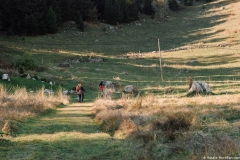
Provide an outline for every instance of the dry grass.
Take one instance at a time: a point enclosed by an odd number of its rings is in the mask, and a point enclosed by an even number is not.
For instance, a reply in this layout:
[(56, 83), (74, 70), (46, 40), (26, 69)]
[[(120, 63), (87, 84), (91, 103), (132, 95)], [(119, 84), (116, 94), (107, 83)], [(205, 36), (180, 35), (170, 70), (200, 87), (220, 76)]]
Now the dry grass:
[(196, 154), (197, 155), (202, 156), (206, 155), (211, 157), (216, 156), (222, 156), (220, 157), (229, 156), (233, 156), (237, 154), (238, 152), (239, 147), (237, 142), (235, 141), (225, 133), (222, 132), (213, 134), (200, 132), (195, 132), (194, 135), (185, 135), (183, 139), (179, 140), (178, 142), (171, 146), (172, 150), (178, 151), (181, 150), (188, 150), (188, 151)]
[[(239, 134), (235, 131), (239, 126), (238, 119), (239, 121), (240, 105), (240, 94), (232, 95), (208, 96), (198, 96), (190, 98), (167, 98), (157, 97), (150, 94), (145, 96), (129, 99), (124, 98), (114, 101), (99, 99), (94, 102), (95, 119), (102, 124), (104, 129), (108, 128), (107, 132), (111, 131), (112, 136), (120, 138), (129, 138), (143, 144), (147, 155), (144, 159), (148, 157), (155, 159), (161, 158), (166, 159), (172, 156), (180, 156), (183, 152), (189, 159), (197, 159), (203, 156), (236, 156), (240, 147), (239, 142), (240, 144)], [(143, 156), (140, 150), (136, 148), (140, 152), (136, 153), (139, 157)], [(163, 154), (157, 154), (157, 151), (161, 151)]]
[(30, 116), (34, 116), (47, 110), (53, 108), (57, 105), (62, 103), (67, 105), (68, 101), (68, 97), (64, 97), (59, 89), (58, 93), (55, 95), (45, 95), (44, 92), (44, 88), (43, 88), (35, 93), (31, 93), (27, 92), (26, 88), (14, 88), (12, 89), (16, 91), (12, 94), (7, 94), (5, 86), (1, 85), (0, 86), (0, 118), (1, 116), (0, 123), (0, 128), (4, 133), (9, 134), (18, 128), (15, 125), (17, 121), (21, 120)]

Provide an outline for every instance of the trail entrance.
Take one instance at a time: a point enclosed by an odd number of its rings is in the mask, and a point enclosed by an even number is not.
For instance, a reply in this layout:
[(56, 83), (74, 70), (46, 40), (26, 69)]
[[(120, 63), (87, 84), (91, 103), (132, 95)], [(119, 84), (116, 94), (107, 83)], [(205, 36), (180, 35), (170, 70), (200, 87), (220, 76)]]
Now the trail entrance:
[[(62, 159), (67, 160), (80, 160), (103, 159), (119, 159), (124, 155), (123, 146), (124, 142), (122, 140), (118, 140), (111, 137), (106, 133), (101, 132), (96, 124), (93, 119), (92, 110), (92, 103), (74, 103), (66, 107), (61, 108), (57, 108), (56, 112), (35, 118), (21, 125), (21, 129), (17, 135), (9, 140), (9, 143), (4, 150), (4, 154), (0, 154), (0, 159), (13, 160), (19, 160), (32, 159), (36, 160), (40, 159), (55, 160), (60, 160)], [(0, 153), (2, 152), (0, 149)]]

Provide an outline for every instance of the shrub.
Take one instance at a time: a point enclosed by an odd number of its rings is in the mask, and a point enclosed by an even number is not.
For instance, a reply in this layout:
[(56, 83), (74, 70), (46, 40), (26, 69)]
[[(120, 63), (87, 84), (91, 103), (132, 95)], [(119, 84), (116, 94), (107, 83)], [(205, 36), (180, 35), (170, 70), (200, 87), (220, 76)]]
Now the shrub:
[(117, 112), (111, 112), (108, 117), (105, 117), (105, 120), (104, 118), (101, 124), (101, 129), (106, 132), (108, 132), (112, 137), (116, 131), (120, 126), (122, 121), (122, 117), (121, 114), (120, 114)]
[(36, 66), (34, 62), (33, 55), (29, 53), (25, 53), (24, 55), (23, 53), (23, 56), (19, 58), (14, 62), (14, 66), (17, 67), (21, 67), (19, 68), (24, 67), (26, 69), (33, 70)]
[(13, 94), (9, 95), (6, 90), (5, 86), (1, 85), (0, 86), (0, 132), (1, 130), (6, 134), (10, 134), (18, 129), (18, 121), (22, 119), (27, 117), (36, 115), (44, 112), (55, 107), (57, 105), (62, 103), (66, 105), (69, 101), (67, 96), (63, 96), (61, 88), (59, 88), (58, 94), (54, 95), (48, 96), (44, 94), (44, 88), (36, 92), (31, 94), (27, 92), (26, 88), (20, 88), (18, 87), (11, 89), (15, 91), (14, 92)]
[(142, 99), (138, 99), (130, 108), (129, 111), (136, 110), (138, 110), (142, 108)]
[(166, 141), (173, 141), (179, 137), (182, 133), (182, 132), (187, 131), (189, 130), (192, 124), (192, 121), (194, 117), (193, 114), (189, 113), (182, 113), (178, 112), (171, 115), (168, 115), (165, 121), (164, 122), (158, 121), (158, 120), (152, 123), (152, 130), (155, 131), (161, 130), (164, 137), (166, 137)]
[(212, 134), (212, 133), (197, 132), (193, 134), (188, 134), (183, 137), (178, 143), (173, 145), (172, 148), (172, 152), (179, 150), (182, 151), (187, 151), (189, 152), (197, 154), (195, 155), (210, 156), (219, 155), (223, 157), (226, 156), (232, 155), (237, 155), (239, 150), (239, 146), (238, 142), (230, 137), (226, 133), (222, 132), (220, 132)]
[(42, 72), (48, 70), (48, 67), (46, 66), (36, 66), (35, 69), (37, 72)]

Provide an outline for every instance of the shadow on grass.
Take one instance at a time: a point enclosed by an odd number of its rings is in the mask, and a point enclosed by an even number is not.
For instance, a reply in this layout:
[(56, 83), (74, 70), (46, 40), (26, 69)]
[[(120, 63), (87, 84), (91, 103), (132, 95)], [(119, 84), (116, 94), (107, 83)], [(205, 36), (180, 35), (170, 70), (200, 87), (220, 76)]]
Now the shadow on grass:
[[(207, 34), (203, 30), (211, 28), (220, 24), (224, 23), (230, 14), (215, 14), (219, 11), (211, 11), (211, 8), (222, 7), (238, 1), (216, 1), (212, 3), (201, 3), (196, 6), (188, 7), (180, 11), (174, 12), (170, 12), (169, 16), (170, 18), (164, 22), (156, 22), (156, 20), (150, 20), (140, 19), (141, 26), (137, 26), (133, 23), (129, 25), (123, 25), (120, 30), (117, 26), (114, 32), (110, 29), (104, 32), (101, 29), (97, 31), (89, 28), (86, 31), (87, 35), (84, 34), (80, 36), (69, 36), (73, 32), (78, 32), (77, 30), (69, 31), (68, 36), (64, 36), (67, 33), (61, 33), (62, 37), (61, 36), (62, 42), (57, 38), (55, 39), (49, 38), (53, 36), (51, 35), (47, 38), (37, 41), (31, 41), (31, 38), (26, 38), (25, 42), (19, 42), (16, 40), (22, 48), (30, 48), (55, 51), (60, 51), (62, 50), (67, 52), (74, 51), (88, 53), (94, 52), (95, 53), (103, 53), (107, 55), (111, 54), (119, 54), (131, 52), (144, 52), (155, 51), (157, 48), (157, 39), (161, 38), (161, 49), (166, 50), (183, 46), (187, 44), (196, 43), (220, 33), (219, 31)], [(217, 39), (210, 40), (214, 42), (225, 41), (225, 39), (217, 38)], [(11, 46), (12, 42), (9, 41), (4, 43)], [(68, 41), (72, 41), (74, 43), (65, 43)], [(96, 40), (96, 36), (98, 42), (94, 43)], [(2, 41), (6, 41), (3, 37)], [(203, 4), (205, 9), (203, 9)]]
[(11, 141), (6, 139), (2, 137), (0, 137), (0, 159), (5, 159), (7, 151), (11, 150), (7, 147), (11, 146)]
[(21, 142), (11, 142), (6, 150), (10, 152), (7, 154), (2, 156), (3, 158), (11, 160), (24, 159), (41, 159), (62, 160), (66, 159), (77, 160), (100, 160), (123, 159), (127, 157), (132, 159), (135, 157), (131, 151), (131, 145), (129, 142), (122, 140), (118, 140), (110, 138), (103, 137), (99, 137), (95, 139), (89, 138), (82, 138), (75, 136), (67, 135), (67, 136), (58, 137), (58, 139), (50, 140), (32, 140)]
[(51, 134), (61, 132), (72, 132), (72, 131), (84, 133), (95, 133), (99, 132), (98, 127), (98, 125), (92, 120), (93, 116), (90, 111), (91, 108), (89, 106), (87, 107), (83, 105), (82, 107), (80, 106), (62, 107), (57, 109), (57, 111), (52, 109), (47, 111), (43, 113), (39, 116), (35, 118), (31, 118), (26, 121), (27, 122), (22, 123), (21, 128), (19, 128), (18, 132), (15, 133), (15, 136), (23, 134), (25, 135), (36, 134)]
[(136, 159), (132, 149), (133, 143), (125, 140), (113, 138), (106, 133), (101, 132), (91, 118), (93, 116), (90, 114), (91, 108), (83, 105), (83, 106), (77, 104), (71, 106), (58, 108), (57, 111), (51, 110), (35, 118), (28, 119), (22, 126), (20, 130), (15, 134), (11, 141), (5, 140), (4, 144), (0, 140), (0, 159), (18, 160), (19, 159), (41, 159), (62, 160), (60, 159), (83, 160), (122, 159), (130, 158), (131, 159)]
[(134, 157), (134, 155), (128, 152), (132, 143), (122, 140), (118, 140), (114, 139), (107, 134), (100, 131), (92, 119), (91, 108), (89, 105), (82, 105), (77, 104), (71, 106), (58, 108), (57, 111), (53, 110), (49, 110), (37, 117), (28, 119), (21, 127), (15, 135), (13, 135), (15, 140), (11, 141), (7, 140), (0, 140), (0, 159), (9, 159), (13, 160), (20, 159), (45, 159), (45, 158), (54, 160), (67, 159), (75, 160), (108, 159), (121, 159), (129, 153), (129, 157)]

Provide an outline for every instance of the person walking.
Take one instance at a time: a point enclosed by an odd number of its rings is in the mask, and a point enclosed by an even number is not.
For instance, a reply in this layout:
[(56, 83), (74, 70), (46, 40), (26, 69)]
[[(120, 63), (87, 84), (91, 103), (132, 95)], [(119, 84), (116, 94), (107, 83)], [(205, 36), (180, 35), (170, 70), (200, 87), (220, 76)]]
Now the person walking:
[(100, 93), (101, 93), (101, 97), (103, 97), (104, 93), (103, 95), (104, 91), (103, 91), (105, 87), (105, 86), (103, 81), (101, 81), (99, 85)]
[(77, 94), (78, 102), (80, 101), (79, 96), (79, 92), (80, 84), (82, 83), (78, 83), (78, 85), (77, 85), (75, 90)]
[(76, 91), (78, 95), (78, 102), (83, 102), (84, 98), (84, 95), (85, 89), (84, 89), (82, 84), (80, 82), (76, 87)]

